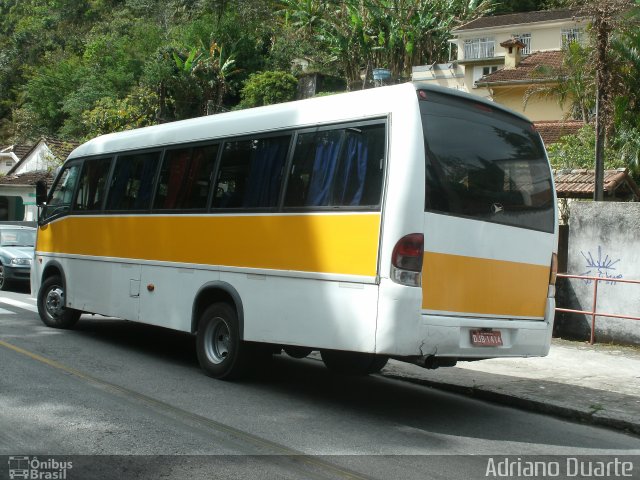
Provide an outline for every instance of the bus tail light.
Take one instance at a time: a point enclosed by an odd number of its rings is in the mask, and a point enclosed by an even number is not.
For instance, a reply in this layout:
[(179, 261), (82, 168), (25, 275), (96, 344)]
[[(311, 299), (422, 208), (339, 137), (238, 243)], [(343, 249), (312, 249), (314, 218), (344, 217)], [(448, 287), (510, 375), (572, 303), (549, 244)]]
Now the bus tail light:
[(424, 251), (424, 236), (420, 233), (414, 233), (402, 237), (396, 244), (393, 250), (391, 264), (391, 280), (402, 285), (413, 286), (421, 286), (421, 275)]

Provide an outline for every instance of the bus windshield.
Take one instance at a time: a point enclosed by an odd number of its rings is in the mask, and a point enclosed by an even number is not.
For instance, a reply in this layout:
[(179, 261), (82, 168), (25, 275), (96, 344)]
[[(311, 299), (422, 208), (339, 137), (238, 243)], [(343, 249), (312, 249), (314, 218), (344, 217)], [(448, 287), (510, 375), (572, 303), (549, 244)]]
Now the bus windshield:
[(426, 161), (425, 210), (552, 233), (554, 229), (554, 206), (551, 173), (542, 142), (530, 123), (519, 117), (481, 103), (462, 98), (425, 91), (420, 105), (424, 134)]

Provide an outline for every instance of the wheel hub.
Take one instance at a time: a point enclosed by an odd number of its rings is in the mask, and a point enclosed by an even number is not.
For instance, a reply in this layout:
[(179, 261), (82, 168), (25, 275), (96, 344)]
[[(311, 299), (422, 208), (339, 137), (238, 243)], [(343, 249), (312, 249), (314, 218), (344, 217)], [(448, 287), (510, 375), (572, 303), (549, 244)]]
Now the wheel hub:
[(205, 334), (205, 350), (208, 360), (216, 364), (222, 363), (227, 357), (229, 353), (230, 339), (230, 333), (228, 325), (223, 319), (218, 317), (213, 319), (207, 326)]
[(64, 291), (59, 287), (55, 287), (50, 290), (47, 295), (45, 304), (47, 312), (53, 317), (59, 317), (62, 313), (64, 309)]

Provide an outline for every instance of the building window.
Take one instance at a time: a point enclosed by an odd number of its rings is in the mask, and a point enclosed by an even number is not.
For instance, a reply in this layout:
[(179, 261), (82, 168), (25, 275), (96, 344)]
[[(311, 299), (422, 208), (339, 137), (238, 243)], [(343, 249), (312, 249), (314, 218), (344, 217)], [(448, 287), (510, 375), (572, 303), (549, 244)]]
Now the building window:
[(521, 51), (521, 54), (526, 55), (527, 55), (531, 53), (531, 34), (529, 33), (523, 33), (519, 34), (512, 34), (513, 38), (520, 40), (525, 46)]
[(472, 59), (493, 58), (495, 55), (495, 39), (487, 37), (478, 38), (464, 41), (464, 58), (467, 60)]
[(562, 29), (562, 43), (563, 47), (571, 43), (576, 42), (581, 43), (584, 31), (584, 28), (568, 28), (566, 29)]
[(484, 76), (488, 75), (497, 71), (501, 67), (497, 65), (490, 65), (488, 66), (478, 66), (474, 67), (473, 72), (473, 88), (477, 88), (476, 82)]
[(486, 66), (482, 68), (482, 74), (483, 76), (488, 75), (497, 71), (499, 67), (497, 66)]
[(5, 162), (5, 166), (10, 167), (13, 165), (13, 161), (12, 160), (8, 160), (6, 161)]

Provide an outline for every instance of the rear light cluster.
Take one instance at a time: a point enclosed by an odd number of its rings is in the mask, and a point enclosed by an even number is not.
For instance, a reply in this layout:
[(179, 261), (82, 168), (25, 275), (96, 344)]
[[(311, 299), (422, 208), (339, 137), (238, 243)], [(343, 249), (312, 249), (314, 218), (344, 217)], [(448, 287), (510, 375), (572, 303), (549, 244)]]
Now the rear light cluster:
[(424, 235), (416, 232), (403, 237), (398, 241), (393, 250), (391, 262), (391, 270), (390, 274), (392, 281), (403, 285), (420, 287), (421, 283), (421, 275), (424, 251)]

